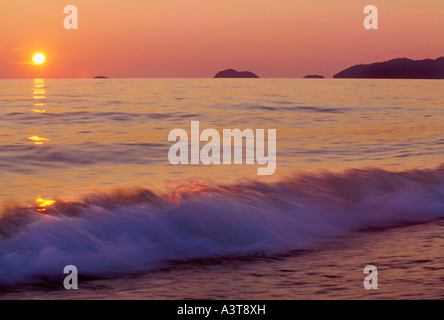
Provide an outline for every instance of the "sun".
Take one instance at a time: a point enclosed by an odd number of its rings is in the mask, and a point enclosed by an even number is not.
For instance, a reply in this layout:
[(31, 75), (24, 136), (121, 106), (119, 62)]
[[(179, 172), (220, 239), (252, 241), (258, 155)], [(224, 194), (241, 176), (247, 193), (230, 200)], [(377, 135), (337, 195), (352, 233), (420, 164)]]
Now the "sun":
[(33, 56), (33, 60), (35, 64), (39, 64), (39, 65), (44, 63), (46, 59), (44, 55), (40, 53), (38, 53)]

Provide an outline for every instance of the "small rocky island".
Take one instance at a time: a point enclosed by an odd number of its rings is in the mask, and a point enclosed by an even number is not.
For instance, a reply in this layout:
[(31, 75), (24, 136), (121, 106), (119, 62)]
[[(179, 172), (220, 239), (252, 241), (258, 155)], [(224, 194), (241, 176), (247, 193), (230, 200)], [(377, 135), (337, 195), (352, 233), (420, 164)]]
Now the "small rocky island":
[(363, 78), (386, 79), (444, 79), (444, 56), (435, 60), (431, 59), (419, 60), (413, 60), (405, 58), (400, 58), (387, 61), (363, 65), (356, 65), (346, 69), (334, 75), (334, 78)]
[(94, 79), (108, 79), (108, 77), (104, 76), (98, 76), (94, 77)]
[(232, 69), (226, 69), (228, 70), (221, 71), (217, 73), (214, 77), (215, 78), (259, 78), (257, 75), (249, 71), (239, 71)]
[(325, 77), (321, 75), (307, 75), (302, 78), (306, 79), (324, 79)]

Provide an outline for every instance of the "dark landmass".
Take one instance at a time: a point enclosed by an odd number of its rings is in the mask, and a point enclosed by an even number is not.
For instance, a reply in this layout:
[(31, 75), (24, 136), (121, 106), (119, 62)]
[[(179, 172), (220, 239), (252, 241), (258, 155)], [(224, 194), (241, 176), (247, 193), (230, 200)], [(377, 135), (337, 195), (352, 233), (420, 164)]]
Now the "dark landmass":
[(324, 79), (325, 77), (321, 75), (307, 75), (302, 78), (309, 79)]
[(333, 76), (333, 78), (368, 78), (391, 79), (444, 79), (444, 56), (435, 60), (431, 59), (419, 60), (413, 60), (405, 58), (400, 58), (382, 62), (365, 65), (355, 65), (340, 72)]
[(257, 75), (251, 72), (247, 71), (242, 71), (240, 72), (233, 69), (228, 69), (217, 73), (214, 78), (259, 78)]
[(108, 77), (104, 76), (97, 76), (93, 78), (97, 79), (108, 79)]

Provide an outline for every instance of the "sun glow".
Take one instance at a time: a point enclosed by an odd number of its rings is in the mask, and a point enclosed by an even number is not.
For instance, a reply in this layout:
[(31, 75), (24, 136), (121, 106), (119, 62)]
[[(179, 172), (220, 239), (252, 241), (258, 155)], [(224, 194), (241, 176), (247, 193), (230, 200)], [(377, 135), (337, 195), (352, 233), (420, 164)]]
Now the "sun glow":
[(33, 58), (34, 63), (39, 65), (44, 63), (46, 59), (44, 55), (40, 53), (38, 53), (34, 55)]

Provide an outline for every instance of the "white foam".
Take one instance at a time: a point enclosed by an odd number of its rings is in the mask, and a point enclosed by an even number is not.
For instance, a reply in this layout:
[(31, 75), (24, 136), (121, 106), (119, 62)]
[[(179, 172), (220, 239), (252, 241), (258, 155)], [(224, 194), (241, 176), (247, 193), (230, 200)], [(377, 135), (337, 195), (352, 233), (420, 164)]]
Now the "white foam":
[[(410, 223), (430, 221), (444, 217), (444, 179), (442, 170), (416, 171), (397, 173), (380, 170), (357, 170), (339, 174), (308, 175), (296, 177), (277, 183), (248, 182), (230, 186), (206, 185), (194, 185), (172, 190), (170, 195), (156, 195), (144, 190), (143, 197), (129, 197), (98, 195), (84, 200), (83, 204), (62, 204), (44, 215), (28, 212), (29, 224), (17, 224), (13, 233), (9, 223), (8, 236), (0, 240), (0, 285), (35, 282), (37, 278), (62, 276), (64, 265), (76, 265), (81, 275), (101, 277), (130, 273), (145, 272), (164, 266), (167, 261), (262, 254), (271, 255), (301, 249), (310, 249), (330, 239), (368, 228), (380, 228)], [(0, 220), (0, 234), (6, 227), (6, 223)]]

